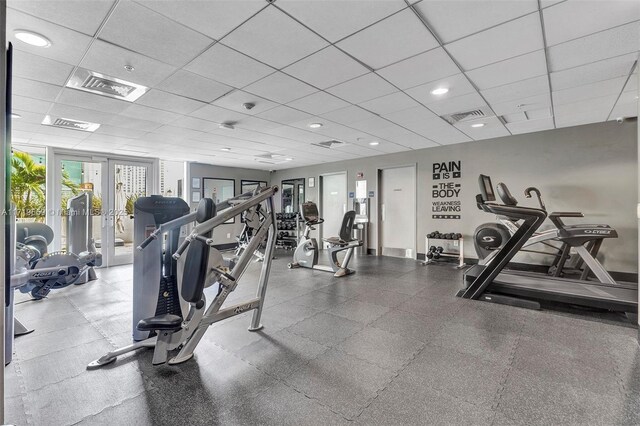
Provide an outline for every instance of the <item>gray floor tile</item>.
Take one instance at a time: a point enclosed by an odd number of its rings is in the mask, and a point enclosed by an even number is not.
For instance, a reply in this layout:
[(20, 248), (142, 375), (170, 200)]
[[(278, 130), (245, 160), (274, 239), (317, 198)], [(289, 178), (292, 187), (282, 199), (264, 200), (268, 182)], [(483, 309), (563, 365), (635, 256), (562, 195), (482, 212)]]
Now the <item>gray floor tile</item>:
[(365, 302), (362, 302), (354, 300), (348, 300), (327, 310), (326, 312), (365, 324), (368, 324), (374, 321), (389, 311), (389, 308)]
[(397, 310), (392, 310), (370, 324), (370, 326), (409, 338), (424, 343), (431, 341), (435, 335), (442, 326), (442, 319), (435, 317), (426, 317), (410, 313)]
[(279, 330), (283, 329), (312, 316), (320, 312), (321, 311), (310, 307), (283, 302), (283, 303), (263, 309), (261, 321), (264, 326), (270, 330)]
[(367, 327), (336, 346), (336, 348), (346, 353), (368, 361), (383, 368), (398, 371), (405, 366), (424, 345), (424, 344), (416, 340), (375, 328)]
[(355, 423), (359, 425), (422, 425), (426, 424), (435, 425), (490, 425), (492, 418), (490, 407), (484, 406), (480, 407), (431, 388), (427, 386), (417, 386), (406, 382), (398, 383), (394, 381), (386, 388), (380, 394), (363, 412)]
[(81, 325), (51, 332), (47, 334), (39, 335), (27, 335), (15, 340), (15, 346), (16, 357), (21, 360), (26, 360), (31, 359), (55, 352), (75, 347), (87, 343), (95, 341), (102, 340), (103, 336), (93, 327), (89, 323)]
[(221, 322), (214, 327), (209, 327), (202, 340), (208, 340), (230, 351), (235, 351), (254, 342), (261, 340), (261, 336), (256, 332), (248, 331), (251, 321), (251, 313), (249, 312), (235, 318)]
[(406, 294), (377, 289), (378, 290), (372, 290), (361, 293), (354, 298), (357, 301), (370, 303), (391, 308), (394, 308), (412, 298), (412, 296)]
[(258, 332), (262, 339), (240, 349), (237, 353), (238, 357), (252, 364), (262, 371), (283, 379), (295, 371), (305, 367), (311, 360), (327, 350), (327, 347), (285, 330), (281, 330), (272, 334), (267, 334), (262, 332)]
[(397, 379), (398, 384), (408, 383), (414, 386), (422, 385), (431, 387), (454, 397), (476, 405), (489, 405), (493, 402), (501, 387), (502, 380), (508, 369), (474, 356), (460, 353), (450, 349), (427, 345), (416, 357), (400, 374)]
[(291, 299), (289, 303), (313, 308), (319, 310), (326, 310), (336, 305), (344, 302), (349, 299), (344, 297), (327, 293), (322, 291), (316, 290), (295, 298)]
[(390, 381), (394, 373), (363, 361), (337, 350), (330, 350), (310, 362), (306, 369), (298, 371), (286, 379), (287, 383), (310, 398), (314, 398), (349, 419), (354, 419), (375, 396), (377, 392), (385, 387)]
[(363, 324), (331, 314), (325, 313), (320, 313), (312, 317), (306, 319), (286, 329), (286, 330), (299, 335), (326, 346), (334, 346), (363, 328)]

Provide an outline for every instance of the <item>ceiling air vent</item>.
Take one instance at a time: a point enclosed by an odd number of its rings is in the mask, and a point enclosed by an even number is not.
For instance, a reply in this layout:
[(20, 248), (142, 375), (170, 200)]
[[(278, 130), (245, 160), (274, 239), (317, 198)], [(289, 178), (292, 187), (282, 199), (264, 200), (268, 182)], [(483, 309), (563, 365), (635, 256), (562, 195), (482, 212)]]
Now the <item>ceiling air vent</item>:
[(99, 128), (101, 124), (71, 119), (63, 118), (57, 118), (46, 115), (44, 119), (41, 124), (49, 126), (61, 128), (66, 129), (76, 130), (89, 132), (93, 132)]
[(328, 140), (330, 141), (325, 141), (314, 144), (313, 145), (319, 146), (325, 148), (331, 148), (348, 145), (346, 143), (341, 141), (335, 140)]
[(451, 124), (455, 124), (459, 122), (469, 121), (484, 117), (486, 116), (485, 112), (481, 109), (459, 112), (442, 116), (442, 118), (449, 122)]
[(260, 163), (267, 164), (279, 164), (283, 163), (288, 162), (286, 155), (278, 154), (267, 153), (262, 155), (256, 156), (255, 160)]
[(133, 102), (149, 90), (147, 87), (85, 69), (79, 67), (67, 82), (66, 87), (126, 101)]

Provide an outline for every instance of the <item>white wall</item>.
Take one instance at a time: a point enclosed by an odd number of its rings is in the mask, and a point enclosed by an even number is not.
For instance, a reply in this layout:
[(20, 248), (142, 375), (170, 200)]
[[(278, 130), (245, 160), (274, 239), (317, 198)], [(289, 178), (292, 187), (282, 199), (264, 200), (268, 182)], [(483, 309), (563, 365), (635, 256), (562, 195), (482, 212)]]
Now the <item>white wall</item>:
[[(202, 178), (210, 178), (231, 179), (235, 179), (235, 192), (237, 196), (241, 194), (241, 180), (256, 180), (269, 182), (271, 174), (267, 171), (217, 166), (197, 163), (190, 163), (190, 180), (196, 178), (200, 179), (200, 193), (202, 190)], [(216, 229), (213, 236), (215, 244), (236, 243), (236, 237), (242, 230), (242, 225), (237, 217), (234, 224), (222, 225)], [(191, 203), (191, 193), (198, 190), (191, 187), (192, 182), (188, 182), (187, 197), (192, 210), (197, 208), (198, 203)]]
[[(318, 175), (329, 172), (348, 171), (348, 191), (355, 191), (356, 174), (361, 171), (368, 182), (368, 189), (375, 191), (375, 197), (371, 199), (371, 227), (369, 248), (375, 249), (377, 245), (377, 170), (384, 167), (413, 164), (418, 166), (417, 245), (419, 254), (425, 252), (424, 235), (436, 229), (442, 232), (462, 232), (468, 242), (467, 257), (475, 257), (471, 239), (475, 228), (482, 223), (493, 221), (494, 217), (477, 209), (474, 196), (479, 192), (477, 181), (479, 173), (492, 175), (494, 185), (501, 181), (507, 184), (521, 204), (536, 206), (537, 201), (524, 198), (523, 192), (526, 187), (535, 186), (541, 190), (549, 211), (583, 211), (586, 217), (583, 222), (610, 224), (618, 230), (619, 239), (606, 241), (602, 248), (604, 264), (611, 271), (636, 273), (638, 269), (638, 224), (636, 216), (636, 204), (638, 197), (637, 122), (631, 121), (621, 124), (613, 122), (595, 124), (405, 152), (307, 167), (277, 171), (271, 177), (271, 184), (279, 184), (284, 179), (305, 177), (307, 185), (305, 198), (312, 201), (318, 201)], [(431, 174), (433, 162), (462, 161), (461, 220), (431, 220)], [(542, 259), (523, 254), (517, 257), (516, 261), (531, 263), (543, 263)], [(316, 177), (316, 188), (308, 188), (308, 177)]]

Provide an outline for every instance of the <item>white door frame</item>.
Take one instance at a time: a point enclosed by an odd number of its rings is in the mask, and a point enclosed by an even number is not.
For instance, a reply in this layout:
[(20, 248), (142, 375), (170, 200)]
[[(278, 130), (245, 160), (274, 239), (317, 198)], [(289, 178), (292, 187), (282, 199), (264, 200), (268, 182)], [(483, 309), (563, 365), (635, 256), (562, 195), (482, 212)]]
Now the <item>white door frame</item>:
[[(323, 179), (327, 176), (340, 175), (345, 175), (345, 194), (346, 198), (345, 205), (347, 209), (348, 209), (348, 172), (345, 170), (343, 171), (319, 174), (318, 179), (318, 204), (320, 215), (320, 217), (323, 217), (323, 199), (324, 183)], [(320, 240), (324, 237), (324, 225), (321, 224), (318, 235)], [(319, 247), (323, 247), (323, 243), (319, 243)], [(344, 214), (347, 210), (343, 212), (343, 216)], [(330, 235), (325, 237), (330, 237), (332, 236)]]
[[(101, 190), (104, 201), (110, 202), (113, 189), (109, 187), (111, 180), (109, 167), (110, 161), (120, 161), (124, 163), (136, 163), (148, 165), (150, 175), (148, 181), (148, 194), (158, 194), (160, 180), (159, 159), (129, 156), (114, 155), (106, 153), (63, 149), (51, 147), (46, 147), (46, 206), (47, 212), (46, 223), (55, 230), (59, 230), (62, 222), (60, 214), (61, 194), (55, 189), (61, 186), (59, 167), (61, 160), (82, 161), (102, 163)], [(113, 249), (110, 245), (111, 236), (107, 226), (108, 216), (103, 216), (101, 229), (103, 237), (103, 245), (101, 249), (104, 258), (103, 266), (112, 266), (107, 253)], [(54, 238), (54, 250), (60, 250), (60, 238)], [(102, 209), (108, 211), (106, 202)]]
[(413, 178), (414, 176), (414, 188), (415, 192), (413, 198), (413, 209), (414, 213), (413, 232), (413, 258), (417, 260), (417, 242), (418, 238), (417, 233), (417, 219), (418, 221), (417, 206), (418, 184), (417, 174), (418, 168), (417, 163), (409, 163), (411, 164), (397, 165), (377, 168), (376, 175), (376, 182), (378, 195), (376, 204), (377, 206), (376, 212), (377, 216), (377, 236), (376, 255), (381, 257), (382, 253), (382, 190), (382, 172), (385, 170), (410, 167), (414, 169)]

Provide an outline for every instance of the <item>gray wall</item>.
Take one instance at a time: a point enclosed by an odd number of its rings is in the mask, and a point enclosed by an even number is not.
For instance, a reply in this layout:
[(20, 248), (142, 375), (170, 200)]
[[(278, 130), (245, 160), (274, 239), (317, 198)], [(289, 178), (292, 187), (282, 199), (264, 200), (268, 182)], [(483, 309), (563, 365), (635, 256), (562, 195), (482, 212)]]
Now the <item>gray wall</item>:
[[(417, 164), (418, 209), (417, 220), (417, 249), (420, 254), (425, 252), (424, 235), (436, 229), (442, 232), (462, 232), (467, 242), (466, 257), (476, 257), (471, 238), (476, 227), (485, 222), (493, 221), (494, 217), (477, 209), (474, 196), (479, 192), (477, 182), (480, 172), (492, 176), (494, 185), (501, 181), (506, 183), (521, 204), (537, 206), (537, 201), (525, 198), (522, 191), (529, 186), (536, 186), (541, 190), (549, 211), (583, 211), (586, 217), (581, 221), (609, 224), (617, 229), (620, 238), (607, 241), (602, 248), (604, 265), (611, 271), (636, 273), (638, 269), (638, 227), (636, 215), (636, 205), (638, 193), (637, 164), (637, 122), (614, 123), (609, 122), (426, 149), (279, 171), (272, 174), (270, 184), (279, 184), (284, 179), (303, 177), (307, 181), (306, 198), (312, 201), (318, 201), (318, 176), (324, 173), (346, 171), (348, 175), (348, 191), (355, 191), (356, 173), (363, 172), (369, 189), (375, 191), (375, 197), (371, 199), (371, 227), (369, 248), (377, 249), (377, 169), (386, 167)], [(462, 161), (461, 220), (431, 220), (431, 170), (434, 162)], [(528, 263), (544, 263), (544, 257), (520, 253), (515, 260)], [(316, 177), (316, 188), (308, 188), (308, 177)], [(542, 229), (552, 226), (549, 222)], [(568, 219), (567, 224), (576, 221)]]
[[(196, 163), (190, 163), (190, 173), (191, 179), (198, 178), (201, 180), (201, 191), (202, 189), (202, 178), (210, 178), (235, 179), (235, 191), (236, 195), (241, 194), (241, 180), (253, 180), (269, 182), (271, 174), (267, 171), (249, 169), (226, 167)], [(222, 225), (215, 230), (213, 237), (216, 244), (236, 243), (236, 237), (242, 230), (242, 225), (238, 217), (234, 224)], [(189, 189), (187, 193), (192, 210), (197, 207), (197, 203), (191, 203), (191, 192), (196, 190), (190, 188), (191, 182), (189, 182)]]

